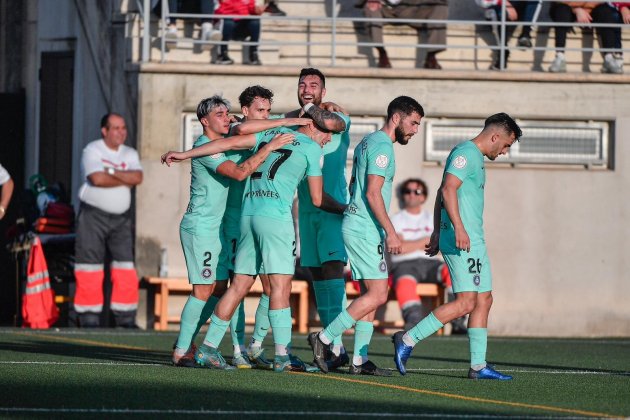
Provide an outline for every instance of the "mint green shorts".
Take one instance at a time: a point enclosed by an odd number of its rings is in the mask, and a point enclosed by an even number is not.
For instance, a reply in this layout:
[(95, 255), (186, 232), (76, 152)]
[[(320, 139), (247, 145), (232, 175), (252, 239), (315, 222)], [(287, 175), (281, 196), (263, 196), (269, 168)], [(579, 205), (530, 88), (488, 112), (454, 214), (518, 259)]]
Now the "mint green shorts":
[(384, 256), (384, 240), (381, 238), (372, 238), (368, 239), (356, 236), (343, 232), (343, 237), (350, 263), (352, 274), (354, 280), (375, 280), (380, 279), (387, 280), (388, 276), (388, 268)]
[[(228, 276), (228, 271), (226, 265), (221, 261), (222, 241), (222, 235), (194, 235), (186, 231), (180, 229), (180, 238), (185, 258), (188, 274), (189, 283), (211, 285), (216, 281), (227, 280)], [(216, 230), (220, 233), (220, 227)]]
[(280, 220), (263, 216), (241, 216), (241, 235), (237, 246), (234, 272), (238, 274), (252, 275), (263, 274), (286, 274), (293, 275), (295, 270), (296, 247), (294, 226), (292, 221)]
[(454, 293), (465, 292), (473, 292), (484, 293), (492, 290), (492, 279), (490, 263), (485, 245), (471, 245), (471, 252), (449, 249), (441, 249), (442, 255), (451, 275), (453, 291)]
[(331, 261), (341, 261), (347, 263), (348, 257), (345, 249), (343, 236), (341, 231), (343, 216), (335, 214), (323, 212), (310, 212), (306, 213), (300, 213), (299, 218), (300, 251), (300, 264), (304, 267), (321, 267), (323, 263)]

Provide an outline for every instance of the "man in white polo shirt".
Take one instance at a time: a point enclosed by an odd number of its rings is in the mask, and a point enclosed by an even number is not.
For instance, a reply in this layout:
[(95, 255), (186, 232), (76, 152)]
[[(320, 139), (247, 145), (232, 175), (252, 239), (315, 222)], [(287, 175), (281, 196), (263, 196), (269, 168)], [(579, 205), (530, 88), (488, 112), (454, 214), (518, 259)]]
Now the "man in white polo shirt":
[(11, 177), (4, 167), (0, 164), (0, 186), (2, 187), (2, 191), (0, 197), (0, 220), (3, 219), (6, 214), (7, 208), (9, 204), (14, 188), (14, 184)]
[(101, 131), (103, 138), (89, 143), (83, 151), (81, 166), (85, 181), (79, 191), (80, 209), (76, 229), (75, 266), (76, 288), (74, 303), (81, 327), (99, 327), (104, 300), (103, 288), (105, 256), (108, 249), (112, 259), (111, 270), (112, 290), (110, 306), (115, 318), (116, 326), (127, 328), (136, 328), (135, 320), (138, 302), (138, 280), (134, 265), (130, 204), (131, 204), (131, 188), (142, 183), (143, 175), (137, 151), (130, 147), (124, 145), (127, 135), (127, 128), (123, 116), (115, 113), (108, 113), (101, 119)]

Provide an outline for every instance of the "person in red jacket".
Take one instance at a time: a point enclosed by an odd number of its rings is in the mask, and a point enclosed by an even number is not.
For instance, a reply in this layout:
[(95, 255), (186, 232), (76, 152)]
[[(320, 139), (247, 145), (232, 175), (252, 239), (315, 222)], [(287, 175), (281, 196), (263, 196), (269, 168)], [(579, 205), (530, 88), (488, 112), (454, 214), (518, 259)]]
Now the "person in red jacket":
[[(242, 19), (232, 19), (228, 18), (222, 19), (222, 33), (224, 41), (235, 40), (242, 40), (249, 38), (251, 42), (258, 43), (260, 37), (261, 27), (260, 20), (247, 18), (247, 16), (256, 15), (261, 15), (264, 10), (264, 6), (256, 6), (255, 0), (220, 0), (220, 4), (215, 13), (221, 15), (239, 15), (245, 17)], [(215, 63), (223, 65), (230, 65), (235, 62), (228, 56), (228, 45), (226, 44), (220, 46), (220, 52)], [(244, 64), (257, 65), (262, 65), (258, 53), (258, 45), (253, 45), (249, 47), (249, 62)]]

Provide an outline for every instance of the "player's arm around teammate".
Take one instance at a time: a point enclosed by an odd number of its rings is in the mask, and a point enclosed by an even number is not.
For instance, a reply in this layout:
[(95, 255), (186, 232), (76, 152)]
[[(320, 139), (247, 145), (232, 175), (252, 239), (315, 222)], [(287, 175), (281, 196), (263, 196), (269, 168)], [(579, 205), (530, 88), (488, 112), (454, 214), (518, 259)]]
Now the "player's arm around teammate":
[[(256, 145), (256, 139), (253, 134), (236, 136), (215, 140), (198, 147), (182, 152), (169, 151), (161, 157), (161, 162), (169, 167), (171, 163), (176, 163), (197, 157), (210, 156), (216, 155), (231, 150), (244, 150), (252, 148)], [(277, 134), (268, 144), (259, 149), (258, 152), (241, 164), (237, 164), (231, 165), (219, 174), (238, 180), (243, 180), (253, 173), (268, 156), (272, 151), (280, 149), (283, 146), (290, 143), (294, 140), (294, 136), (289, 133)]]

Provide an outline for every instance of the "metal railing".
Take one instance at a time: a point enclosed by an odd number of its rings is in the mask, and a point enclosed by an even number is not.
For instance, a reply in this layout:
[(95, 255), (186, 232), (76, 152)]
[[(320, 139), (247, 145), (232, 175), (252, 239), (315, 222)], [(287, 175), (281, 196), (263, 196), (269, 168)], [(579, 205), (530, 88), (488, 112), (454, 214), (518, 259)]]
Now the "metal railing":
[[(314, 22), (323, 24), (330, 27), (330, 41), (261, 40), (257, 42), (240, 41), (243, 45), (252, 46), (303, 46), (308, 49), (314, 46), (330, 46), (330, 65), (334, 67), (337, 63), (337, 47), (344, 46), (365, 47), (405, 47), (417, 49), (432, 49), (489, 50), (498, 52), (500, 60), (500, 69), (505, 70), (507, 53), (513, 47), (507, 46), (508, 28), (526, 25), (547, 28), (561, 27), (598, 28), (618, 28), (622, 31), (630, 27), (622, 23), (614, 24), (592, 23), (587, 24), (576, 22), (566, 23), (542, 21), (537, 20), (538, 15), (531, 21), (506, 21), (506, 2), (502, 1), (501, 7), (500, 20), (493, 21), (485, 20), (389, 19), (385, 18), (339, 17), (335, 11), (330, 17), (322, 16), (277, 16), (255, 15), (247, 16), (246, 19), (254, 19), (263, 21), (284, 22), (296, 21), (305, 22), (308, 27)], [(435, 24), (446, 25), (447, 28), (455, 26), (477, 27), (492, 27), (496, 35), (496, 45), (433, 44), (421, 43), (379, 43), (358, 41), (354, 42), (338, 40), (339, 26), (348, 23), (354, 25), (369, 22), (379, 22), (398, 26), (416, 24)], [(163, 0), (160, 24), (160, 61), (165, 63), (167, 51), (165, 35), (167, 27), (167, 21), (171, 19), (245, 19), (242, 15), (195, 14), (189, 13), (169, 13), (167, 2)], [(150, 61), (150, 48), (151, 42), (149, 13), (141, 13), (143, 24), (141, 61), (146, 62)], [(629, 52), (630, 48), (564, 47), (562, 51), (595, 52)], [(207, 41), (190, 38), (179, 38), (178, 41), (184, 41), (194, 44), (226, 45), (234, 42), (233, 40)], [(555, 46), (533, 46), (528, 49), (535, 51), (557, 51)], [(149, 10), (151, 0), (143, 0), (142, 10)], [(338, 10), (338, 0), (332, 0), (332, 11)], [(552, 0), (526, 0), (537, 3), (552, 2)], [(607, 3), (606, 0), (593, 0), (599, 3)]]

